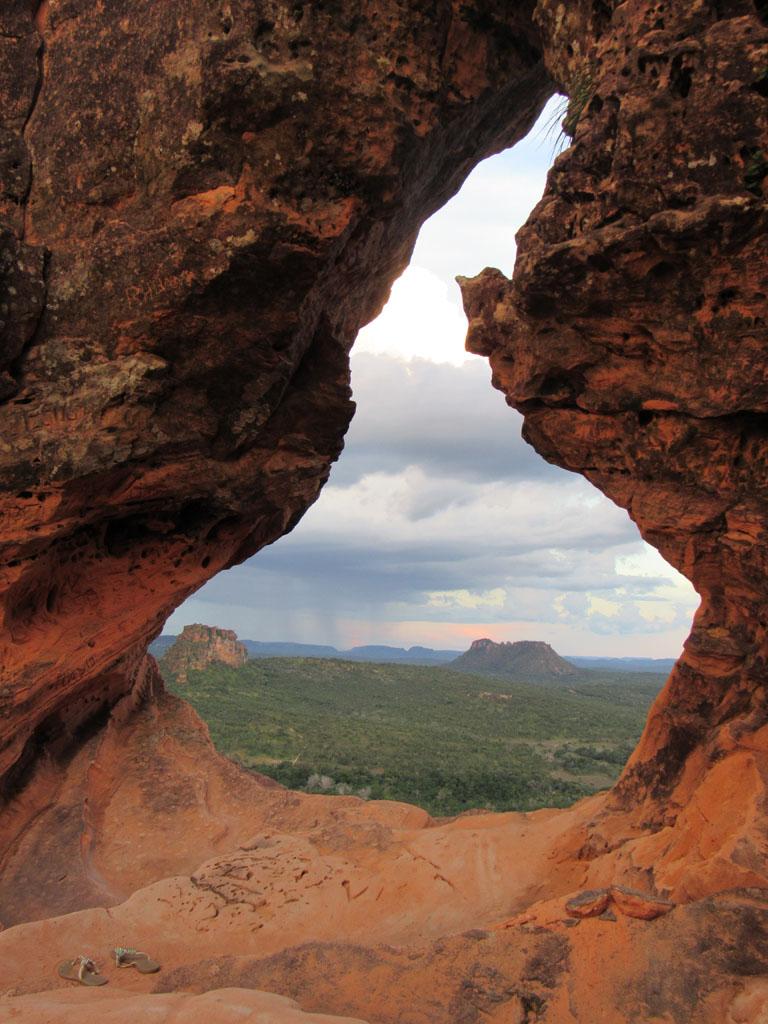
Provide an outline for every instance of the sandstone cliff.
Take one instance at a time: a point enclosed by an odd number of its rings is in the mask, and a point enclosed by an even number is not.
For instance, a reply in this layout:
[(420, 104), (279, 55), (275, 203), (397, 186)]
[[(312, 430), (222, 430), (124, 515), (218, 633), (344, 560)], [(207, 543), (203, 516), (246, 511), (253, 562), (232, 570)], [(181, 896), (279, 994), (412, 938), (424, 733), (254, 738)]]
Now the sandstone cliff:
[[(656, 849), (688, 842), (670, 836), (694, 828), (690, 807), (712, 794), (705, 827), (732, 833), (732, 848), (721, 853), (739, 874), (747, 864), (763, 871), (765, 835), (752, 818), (754, 794), (763, 802), (766, 743), (765, 695), (767, 578), (765, 423), (768, 383), (765, 372), (768, 256), (766, 53), (768, 28), (765, 6), (748, 2), (653, 4), (634, 1), (620, 4), (540, 5), (537, 15), (547, 41), (547, 66), (573, 98), (569, 110), (574, 143), (555, 161), (544, 197), (518, 236), (519, 256), (512, 282), (491, 269), (463, 285), (471, 349), (489, 356), (496, 386), (525, 414), (525, 436), (545, 458), (584, 475), (630, 513), (644, 537), (693, 582), (702, 599), (685, 651), (652, 713), (644, 737), (610, 802), (660, 831)], [(739, 810), (715, 795), (737, 777), (745, 799)]]
[[(2, 1013), (85, 1021), (75, 995), (53, 993), (55, 959), (120, 941), (157, 950), (167, 968), (162, 980), (120, 975), (88, 1005), (97, 1019), (134, 1020), (140, 1011), (227, 1022), (264, 987), (297, 997), (303, 1009), (385, 1023), (655, 1021), (757, 1024), (765, 1010), (767, 748), (766, 297), (768, 11), (763, 0), (522, 0), (355, 1), (193, 0), (175, 6), (145, 1), (13, 0), (0, 10), (0, 698), (0, 917), (13, 927), (0, 934)], [(689, 641), (619, 787), (565, 812), (475, 817), (437, 825), (416, 809), (284, 793), (218, 759), (197, 716), (164, 690), (146, 647), (172, 609), (211, 576), (292, 528), (324, 484), (351, 415), (347, 354), (358, 328), (377, 312), (409, 256), (419, 224), (455, 191), (476, 161), (523, 136), (556, 86), (571, 96), (565, 124), (573, 142), (554, 164), (544, 198), (521, 233), (514, 280), (490, 270), (464, 286), (472, 349), (490, 356), (495, 383), (524, 414), (526, 436), (546, 458), (584, 474), (630, 513), (645, 537), (694, 582), (703, 600)], [(215, 995), (153, 1001), (150, 985)], [(261, 1003), (274, 1019), (295, 1020), (296, 1010)]]
[(160, 668), (178, 682), (186, 683), (189, 670), (201, 670), (214, 663), (220, 663), (234, 667), (242, 666), (248, 659), (248, 652), (244, 645), (239, 642), (234, 631), (198, 624), (186, 625), (172, 646), (165, 652), (160, 661)]
[(96, 17), (90, 0), (15, 0), (0, 13), (0, 86), (5, 92), (2, 288), (10, 318), (3, 318), (0, 407), (0, 593), (4, 626), (0, 644), (0, 775), (38, 756), (50, 731), (69, 735), (132, 688), (147, 646), (174, 607), (209, 578), (292, 528), (324, 484), (352, 414), (347, 353), (360, 326), (376, 315), (409, 258), (420, 223), (454, 193), (476, 161), (526, 133), (551, 91), (531, 17), (533, 1), (476, 12), (459, 0), (441, 5), (306, 3), (192, 0), (169, 7), (145, 0), (106, 5)]

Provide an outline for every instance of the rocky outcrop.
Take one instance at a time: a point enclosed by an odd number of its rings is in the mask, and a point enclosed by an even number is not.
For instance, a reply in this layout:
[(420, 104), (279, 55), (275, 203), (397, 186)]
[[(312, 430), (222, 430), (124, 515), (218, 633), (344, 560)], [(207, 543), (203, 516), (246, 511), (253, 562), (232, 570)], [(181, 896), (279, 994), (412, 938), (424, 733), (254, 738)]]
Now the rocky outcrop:
[(244, 665), (248, 659), (248, 652), (245, 646), (239, 642), (234, 631), (198, 624), (185, 626), (173, 644), (161, 658), (160, 665), (162, 671), (180, 683), (186, 683), (189, 670), (201, 670), (214, 663), (218, 663), (234, 667)]
[[(675, 1024), (758, 1024), (766, 1003), (764, 972), (768, 931), (766, 890), (742, 889), (672, 907), (650, 891), (606, 890), (608, 913), (577, 919), (565, 907), (589, 879), (590, 865), (554, 856), (558, 840), (599, 808), (600, 798), (591, 798), (586, 807), (557, 813), (475, 815), (435, 826), (399, 805), (273, 792), (254, 806), (254, 831), (230, 834), (231, 853), (135, 892), (125, 903), (7, 929), (0, 937), (0, 1014), (23, 1011), (58, 1020), (57, 1007), (75, 995), (54, 988), (53, 965), (76, 949), (90, 952), (101, 962), (110, 982), (103, 992), (89, 993), (91, 1013), (105, 1013), (109, 996), (116, 1023), (136, 1020), (136, 1006), (161, 1017), (169, 994), (185, 1005), (189, 994), (216, 993), (221, 1004), (208, 1004), (200, 1021), (223, 1024), (228, 1005), (250, 1006), (255, 992), (266, 990), (294, 998), (304, 1011), (392, 1024), (444, 1024), (449, 1021), (545, 1024), (616, 1024), (667, 1019)], [(157, 957), (164, 969), (151, 977), (116, 971), (106, 962), (109, 947), (124, 937)], [(261, 818), (266, 806), (271, 809), (272, 823)]]
[(110, 716), (81, 737), (76, 750), (49, 740), (45, 756), (35, 767), (20, 794), (4, 808), (0, 824), (0, 924), (7, 925), (69, 912), (80, 907), (119, 903), (150, 879), (194, 870), (202, 858), (228, 851), (232, 835), (251, 826), (254, 805), (263, 804), (265, 788), (275, 788), (272, 781), (244, 772), (214, 751), (206, 728), (189, 705), (166, 693), (156, 670), (147, 677), (143, 688), (120, 700)]
[(352, 4), (237, 0), (191, 0), (173, 8), (145, 0), (106, 5), (96, 17), (91, 0), (17, 0), (0, 13), (3, 166), (0, 249), (3, 337), (0, 362), (0, 666), (0, 771), (9, 792), (55, 734), (75, 743), (77, 731), (134, 687), (146, 648), (173, 608), (207, 579), (290, 530), (317, 495), (340, 451), (352, 411), (347, 354), (358, 329), (378, 312), (393, 280), (407, 263), (420, 223), (455, 192), (475, 162), (525, 134), (552, 89), (531, 19), (533, 3)]
[(586, 891), (568, 900), (565, 905), (566, 912), (571, 917), (581, 919), (599, 916), (606, 920), (616, 921), (615, 911), (642, 920), (652, 920), (671, 912), (675, 905), (670, 901), (629, 889), (623, 886), (613, 886), (608, 889)]
[[(134, 1020), (139, 1010), (223, 1022), (266, 986), (297, 998), (304, 1010), (390, 1022), (573, 1021), (756, 1024), (765, 1010), (766, 860), (766, 458), (766, 235), (768, 14), (763, 0), (441, 1), (435, 4), (193, 0), (173, 8), (143, 0), (98, 6), (83, 0), (14, 0), (0, 15), (0, 225), (0, 767), (0, 907), (8, 928), (0, 934), (1, 1010), (32, 1019), (59, 1014), (55, 960), (119, 942), (149, 947), (167, 966), (163, 979), (120, 976), (108, 993), (110, 1020)], [(703, 600), (690, 639), (618, 788), (562, 812), (468, 817), (437, 825), (415, 808), (285, 793), (217, 757), (197, 717), (166, 693), (146, 648), (171, 610), (205, 580), (291, 529), (323, 485), (351, 414), (347, 353), (359, 326), (375, 314), (410, 253), (418, 225), (456, 189), (475, 161), (523, 135), (556, 82), (571, 96), (564, 123), (574, 142), (555, 162), (544, 198), (521, 233), (514, 280), (490, 270), (464, 286), (472, 349), (490, 356), (495, 382), (525, 415), (525, 434), (546, 458), (584, 474), (633, 516), (645, 537), (694, 582)], [(147, 1003), (149, 985), (228, 996)], [(573, 917), (566, 911), (587, 891), (606, 901), (599, 915)]]
[[(555, 162), (544, 197), (518, 236), (519, 256), (513, 281), (490, 269), (464, 285), (471, 348), (490, 357), (495, 383), (525, 416), (525, 436), (546, 459), (583, 474), (630, 513), (645, 538), (694, 583), (702, 601), (682, 657), (652, 712), (645, 734), (611, 799), (611, 808), (658, 832), (655, 850), (686, 859), (680, 839), (667, 846), (674, 831), (732, 833), (722, 855), (730, 870), (764, 869), (765, 833), (753, 816), (765, 803), (768, 754), (765, 696), (768, 523), (765, 510), (768, 475), (765, 456), (768, 251), (766, 62), (768, 26), (764, 5), (739, 0), (681, 5), (630, 0), (620, 4), (540, 4), (536, 15), (545, 37), (548, 68), (571, 97), (568, 119), (574, 142)], [(740, 795), (724, 796), (738, 778)], [(604, 834), (594, 845), (612, 843)]]
[(558, 655), (550, 645), (541, 641), (494, 642), (488, 639), (479, 639), (472, 643), (469, 650), (448, 664), (455, 671), (508, 678), (519, 681), (550, 682), (578, 674), (579, 670), (572, 664)]

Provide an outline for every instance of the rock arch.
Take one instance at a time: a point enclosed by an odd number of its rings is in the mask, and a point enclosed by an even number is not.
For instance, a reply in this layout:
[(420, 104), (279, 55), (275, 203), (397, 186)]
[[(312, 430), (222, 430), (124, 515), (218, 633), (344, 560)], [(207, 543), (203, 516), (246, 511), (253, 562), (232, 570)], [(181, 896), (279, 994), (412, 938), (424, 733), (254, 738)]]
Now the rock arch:
[[(619, 786), (534, 830), (533, 857), (559, 865), (506, 895), (505, 913), (532, 910), (541, 966), (519, 965), (530, 986), (493, 988), (493, 956), (445, 1012), (469, 1021), (501, 1005), (521, 1019), (586, 1020), (588, 979), (571, 956), (569, 1017), (562, 964), (587, 941), (550, 924), (564, 896), (581, 886), (631, 885), (689, 908), (665, 919), (664, 942), (695, 962), (697, 935), (719, 914), (735, 955), (709, 964), (701, 1020), (725, 1020), (735, 983), (761, 955), (747, 925), (765, 913), (766, 641), (766, 141), (764, 5), (750, 0), (469, 2), (193, 0), (172, 10), (151, 0), (94, 6), (84, 0), (17, 0), (0, 15), (0, 140), (0, 512), (0, 767), (4, 798), (0, 887), (7, 922), (118, 900), (150, 881), (189, 871), (244, 839), (257, 794), (270, 828), (305, 829), (319, 807), (260, 787), (214, 756), (199, 721), (163, 691), (146, 647), (172, 609), (208, 578), (289, 530), (320, 492), (351, 415), (347, 355), (358, 328), (376, 313), (407, 260), (420, 223), (455, 191), (476, 160), (521, 138), (557, 85), (569, 94), (570, 148), (555, 161), (544, 198), (522, 231), (514, 279), (489, 270), (464, 286), (472, 350), (490, 356), (495, 383), (526, 416), (526, 435), (544, 457), (582, 473), (631, 513), (644, 536), (693, 581), (703, 599), (690, 639)], [(690, 994), (661, 972), (662, 1003), (637, 980), (653, 976), (654, 941), (632, 932), (637, 964), (603, 982), (631, 988), (637, 1012), (691, 1020)], [(418, 811), (399, 808), (362, 812), (346, 802), (341, 815), (350, 864), (374, 831), (425, 827)], [(231, 909), (230, 881), (244, 866), (237, 858), (191, 876), (190, 887)], [(450, 932), (468, 923), (449, 898), (434, 895), (447, 877), (438, 869), (422, 905)], [(130, 856), (118, 834), (132, 813), (154, 837), (151, 853)], [(452, 975), (433, 951), (432, 983)], [(515, 853), (500, 824), (494, 849)], [(494, 913), (474, 894), (485, 924)]]

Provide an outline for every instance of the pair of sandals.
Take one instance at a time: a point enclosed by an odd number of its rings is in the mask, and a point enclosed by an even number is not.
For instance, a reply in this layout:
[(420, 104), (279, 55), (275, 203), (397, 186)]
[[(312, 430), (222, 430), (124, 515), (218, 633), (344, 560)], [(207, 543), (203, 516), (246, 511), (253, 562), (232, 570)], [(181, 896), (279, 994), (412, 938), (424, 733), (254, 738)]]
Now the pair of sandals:
[[(104, 975), (100, 974), (93, 958), (81, 955), (71, 960), (67, 960), (59, 964), (58, 972), (61, 977), (91, 987), (96, 987), (107, 984), (108, 980)], [(146, 953), (130, 948), (116, 947), (113, 951), (116, 966), (121, 968), (132, 967), (143, 974), (155, 973), (160, 970), (160, 964), (149, 957)]]

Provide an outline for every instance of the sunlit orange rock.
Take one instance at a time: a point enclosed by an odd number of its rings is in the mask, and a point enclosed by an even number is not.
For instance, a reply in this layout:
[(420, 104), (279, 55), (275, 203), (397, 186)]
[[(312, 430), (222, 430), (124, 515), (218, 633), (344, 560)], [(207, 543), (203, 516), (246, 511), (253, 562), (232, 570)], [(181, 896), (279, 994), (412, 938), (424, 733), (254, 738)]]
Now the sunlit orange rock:
[(623, 4), (539, 4), (536, 16), (544, 35), (547, 66), (571, 99), (567, 117), (574, 143), (555, 160), (544, 197), (520, 232), (514, 279), (490, 269), (463, 285), (471, 349), (490, 357), (494, 383), (525, 416), (524, 436), (548, 460), (583, 474), (630, 514), (644, 537), (693, 582), (702, 600), (682, 656), (652, 711), (643, 738), (602, 813), (586, 826), (580, 855), (593, 860), (595, 881), (608, 886), (618, 863), (637, 876), (631, 885), (687, 901), (735, 886), (765, 886), (768, 735), (765, 717), (768, 585), (766, 424), (768, 381), (766, 374), (768, 263), (766, 52), (768, 21), (764, 4), (736, 0), (674, 4), (629, 0)]
[(577, 918), (595, 917), (607, 911), (611, 902), (611, 892), (607, 889), (600, 889), (596, 890), (587, 890), (569, 899), (565, 906), (566, 912), (571, 916)]
[[(184, 5), (17, 0), (0, 11), (0, 770), (0, 1019), (81, 1019), (84, 998), (98, 1021), (133, 1022), (139, 1014), (224, 1024), (234, 1011), (297, 1019), (263, 991), (294, 997), (303, 1011), (385, 1024), (593, 1024), (758, 1024), (768, 1008), (766, 813), (767, 522), (766, 226), (768, 14), (763, 0), (446, 2), (431, 4), (188, 0)], [(419, 224), (454, 192), (476, 160), (521, 138), (556, 85), (572, 95), (565, 121), (575, 139), (554, 164), (544, 198), (521, 233), (514, 280), (490, 269), (464, 286), (471, 348), (490, 357), (495, 383), (525, 416), (525, 435), (546, 458), (585, 475), (631, 514), (644, 536), (694, 583), (703, 600), (689, 641), (618, 787), (564, 811), (469, 816), (441, 823), (408, 806), (288, 793), (218, 757), (193, 710), (167, 693), (146, 647), (173, 608), (207, 579), (290, 530), (320, 492), (351, 416), (347, 351), (408, 260)], [(66, 992), (55, 963), (87, 951), (103, 961), (114, 944), (146, 947), (164, 963), (159, 977), (121, 971), (102, 992)], [(573, 918), (566, 907), (591, 889), (611, 896), (601, 914)]]
[(21, 1024), (39, 1024), (44, 1020), (55, 1021), (59, 1024), (114, 1024), (131, 1018), (136, 1021), (151, 1020), (160, 1024), (240, 1024), (244, 1019), (250, 1024), (366, 1024), (352, 1019), (302, 1013), (294, 1001), (267, 993), (237, 989), (220, 989), (200, 995), (179, 994), (156, 996), (119, 994), (109, 990), (46, 993), (41, 995), (13, 1000), (13, 1020)]
[(633, 918), (650, 921), (662, 916), (674, 909), (674, 902), (632, 890), (622, 886), (613, 886), (610, 891), (612, 904), (616, 907), (619, 912)]

